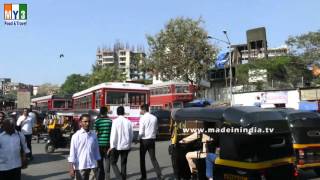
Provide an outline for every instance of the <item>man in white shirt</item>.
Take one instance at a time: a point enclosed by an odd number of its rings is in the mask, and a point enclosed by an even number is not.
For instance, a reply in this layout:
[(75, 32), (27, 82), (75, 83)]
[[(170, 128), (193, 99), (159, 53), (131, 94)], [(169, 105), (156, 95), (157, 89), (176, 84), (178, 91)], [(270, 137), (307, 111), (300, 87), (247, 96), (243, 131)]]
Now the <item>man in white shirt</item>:
[(140, 152), (140, 164), (141, 176), (140, 180), (146, 180), (147, 178), (145, 163), (145, 157), (147, 150), (149, 153), (149, 155), (152, 163), (156, 172), (158, 179), (163, 179), (159, 165), (155, 155), (155, 141), (158, 130), (157, 118), (153, 115), (149, 113), (149, 107), (146, 103), (140, 107), (140, 113), (143, 115), (140, 120), (139, 127)]
[(29, 110), (31, 111), (27, 114), (31, 117), (32, 121), (32, 127), (36, 127), (35, 126), (37, 122), (37, 114), (36, 116), (35, 112), (32, 111), (32, 109)]
[(80, 118), (80, 122), (82, 128), (75, 133), (72, 137), (70, 147), (70, 154), (68, 158), (69, 166), (69, 173), (71, 177), (75, 177), (76, 180), (83, 180), (96, 179), (97, 171), (97, 161), (101, 159), (98, 142), (97, 138), (96, 133), (90, 131), (90, 115), (84, 113)]
[[(124, 116), (125, 112), (123, 106), (118, 106), (117, 111), (118, 118), (115, 119), (112, 125), (110, 139), (110, 149), (108, 150), (108, 154), (110, 154), (110, 159), (112, 168), (116, 176), (117, 177), (121, 177), (122, 180), (126, 180), (126, 173), (127, 159), (129, 151), (130, 151), (133, 138), (133, 130), (131, 122), (126, 118)], [(120, 172), (117, 163), (120, 154), (121, 158), (121, 174)]]
[(30, 151), (31, 152), (27, 154), (27, 159), (28, 157), (31, 161), (33, 159), (32, 154), (32, 145), (31, 147), (32, 135), (33, 122), (32, 118), (29, 115), (29, 110), (26, 108), (23, 109), (23, 114), (18, 118), (17, 123), (17, 127), (18, 125), (21, 129), (22, 134), (24, 134), (27, 144), (28, 148)]
[[(23, 135), (15, 130), (15, 121), (11, 119), (7, 119), (3, 121), (3, 130), (4, 130), (0, 135), (0, 179), (3, 180), (20, 180), (21, 178), (21, 169), (22, 165), (21, 156), (21, 149), (23, 153), (28, 153), (29, 151), (26, 144), (24, 135)], [(25, 154), (22, 156), (25, 157)]]

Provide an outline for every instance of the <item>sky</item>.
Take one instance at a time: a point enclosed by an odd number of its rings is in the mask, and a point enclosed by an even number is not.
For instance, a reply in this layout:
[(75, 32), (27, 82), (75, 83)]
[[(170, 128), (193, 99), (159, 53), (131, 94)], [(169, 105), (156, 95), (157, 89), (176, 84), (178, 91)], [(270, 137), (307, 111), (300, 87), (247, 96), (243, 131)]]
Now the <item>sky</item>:
[[(210, 36), (224, 40), (223, 30), (227, 31), (232, 44), (245, 43), (246, 39), (245, 33), (248, 29), (265, 26), (267, 31), (268, 47), (278, 47), (284, 44), (288, 37), (320, 29), (320, 0), (314, 0), (193, 0), (120, 0), (116, 1), (98, 0), (23, 0), (19, 1), (13, 0), (0, 0), (0, 78), (11, 78), (13, 82), (21, 82), (36, 85), (40, 85), (44, 83), (49, 83), (61, 85), (69, 74), (76, 73), (85, 74), (91, 72), (91, 66), (95, 61), (97, 47), (110, 46), (117, 40), (134, 45), (144, 45), (148, 49), (146, 35), (156, 35), (172, 17), (189, 17), (195, 19), (201, 17), (206, 22), (203, 26), (208, 32)], [(26, 26), (5, 26), (3, 15), (4, 3), (28, 3), (28, 17)], [(212, 40), (212, 43), (216, 43), (222, 50), (226, 48), (225, 44)], [(64, 53), (64, 58), (59, 58), (60, 53)]]

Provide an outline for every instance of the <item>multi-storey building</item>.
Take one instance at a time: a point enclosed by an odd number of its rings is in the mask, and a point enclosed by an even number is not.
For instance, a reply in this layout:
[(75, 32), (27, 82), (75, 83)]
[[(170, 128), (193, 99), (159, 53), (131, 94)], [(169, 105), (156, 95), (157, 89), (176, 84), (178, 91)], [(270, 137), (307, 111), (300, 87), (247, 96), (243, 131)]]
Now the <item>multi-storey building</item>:
[(145, 77), (144, 73), (140, 71), (140, 64), (141, 66), (143, 60), (146, 56), (147, 55), (143, 52), (137, 52), (133, 51), (128, 48), (116, 48), (112, 49), (102, 48), (103, 49), (98, 48), (96, 55), (96, 65), (105, 67), (106, 66), (115, 66), (119, 68), (125, 75), (127, 81), (131, 81), (145, 79)]
[(0, 78), (0, 95), (4, 95), (8, 93), (10, 89), (11, 79), (9, 78)]
[(256, 49), (251, 49), (250, 53), (247, 47), (247, 44), (241, 44), (239, 45), (232, 45), (233, 49), (232, 56), (232, 63), (235, 64), (244, 64), (248, 62), (250, 60), (254, 60), (266, 58), (266, 54), (268, 58), (283, 56), (287, 56), (289, 51), (289, 49), (285, 46), (284, 46), (277, 48), (268, 48), (266, 52), (265, 52), (264, 48)]

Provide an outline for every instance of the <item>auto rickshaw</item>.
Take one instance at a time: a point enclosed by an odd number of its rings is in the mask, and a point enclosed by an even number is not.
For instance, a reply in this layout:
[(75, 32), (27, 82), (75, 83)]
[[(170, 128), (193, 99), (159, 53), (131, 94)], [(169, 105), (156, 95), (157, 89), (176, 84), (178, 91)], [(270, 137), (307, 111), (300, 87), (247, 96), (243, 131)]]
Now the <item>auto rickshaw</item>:
[[(188, 152), (195, 151), (202, 149), (201, 138), (197, 141), (193, 143), (185, 144), (178, 143), (179, 141), (188, 136), (196, 132), (197, 132), (200, 137), (209, 128), (221, 127), (223, 123), (223, 113), (225, 108), (219, 108), (211, 109), (213, 108), (189, 107), (191, 108), (175, 109), (172, 113), (172, 117), (170, 125), (171, 137), (171, 144), (169, 147), (169, 153), (171, 156), (172, 164), (174, 172), (176, 179), (190, 179), (191, 173), (186, 159), (186, 155)], [(197, 179), (206, 179), (205, 174), (205, 159), (197, 158), (196, 162), (198, 171)], [(209, 152), (215, 152), (218, 144), (218, 139), (217, 134), (209, 134), (215, 141), (210, 145)]]
[(171, 136), (170, 131), (170, 123), (171, 111), (167, 110), (160, 109), (158, 110), (153, 111), (150, 113), (157, 117), (158, 125), (157, 141), (158, 140), (169, 140)]
[(53, 115), (51, 115), (51, 122), (48, 127), (48, 131), (49, 137), (46, 143), (45, 150), (47, 153), (51, 153), (55, 151), (55, 149), (60, 148), (67, 148), (70, 142), (71, 136), (72, 136), (71, 127), (72, 118), (73, 114), (71, 113), (61, 112), (57, 112)]
[(293, 141), (293, 146), (296, 156), (296, 165), (299, 171), (310, 169), (314, 170), (319, 177), (320, 175), (320, 115), (315, 112), (307, 112), (303, 111), (291, 110), (282, 109), (280, 110), (288, 121), (292, 133)]
[(297, 178), (297, 172), (294, 165), (294, 154), (290, 130), (287, 122), (278, 111), (267, 110), (256, 107), (251, 107), (242, 106), (238, 107), (230, 107), (225, 110), (223, 114), (224, 120), (224, 128), (229, 128), (230, 133), (220, 133), (219, 138), (220, 152), (219, 156), (215, 160), (214, 179), (235, 180), (272, 180), (283, 179), (288, 180)]

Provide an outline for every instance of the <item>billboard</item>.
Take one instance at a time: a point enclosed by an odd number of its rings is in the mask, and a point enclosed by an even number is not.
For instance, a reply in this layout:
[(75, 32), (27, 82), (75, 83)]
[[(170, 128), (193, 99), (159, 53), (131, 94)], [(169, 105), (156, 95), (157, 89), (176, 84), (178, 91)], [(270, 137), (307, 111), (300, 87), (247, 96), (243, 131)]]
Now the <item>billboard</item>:
[(20, 109), (26, 108), (30, 108), (31, 98), (31, 93), (28, 91), (21, 90), (23, 91), (18, 91), (17, 94), (17, 108)]
[(302, 101), (309, 100), (319, 100), (320, 98), (320, 89), (303, 89), (300, 91), (301, 95), (300, 93), (301, 99)]
[(274, 92), (269, 92), (261, 93), (261, 98), (262, 104), (284, 104), (288, 103), (288, 92), (286, 91), (276, 91)]
[(255, 83), (260, 81), (265, 82), (267, 82), (267, 70), (265, 69), (253, 69), (248, 71), (248, 75), (249, 79), (248, 78), (249, 83)]

